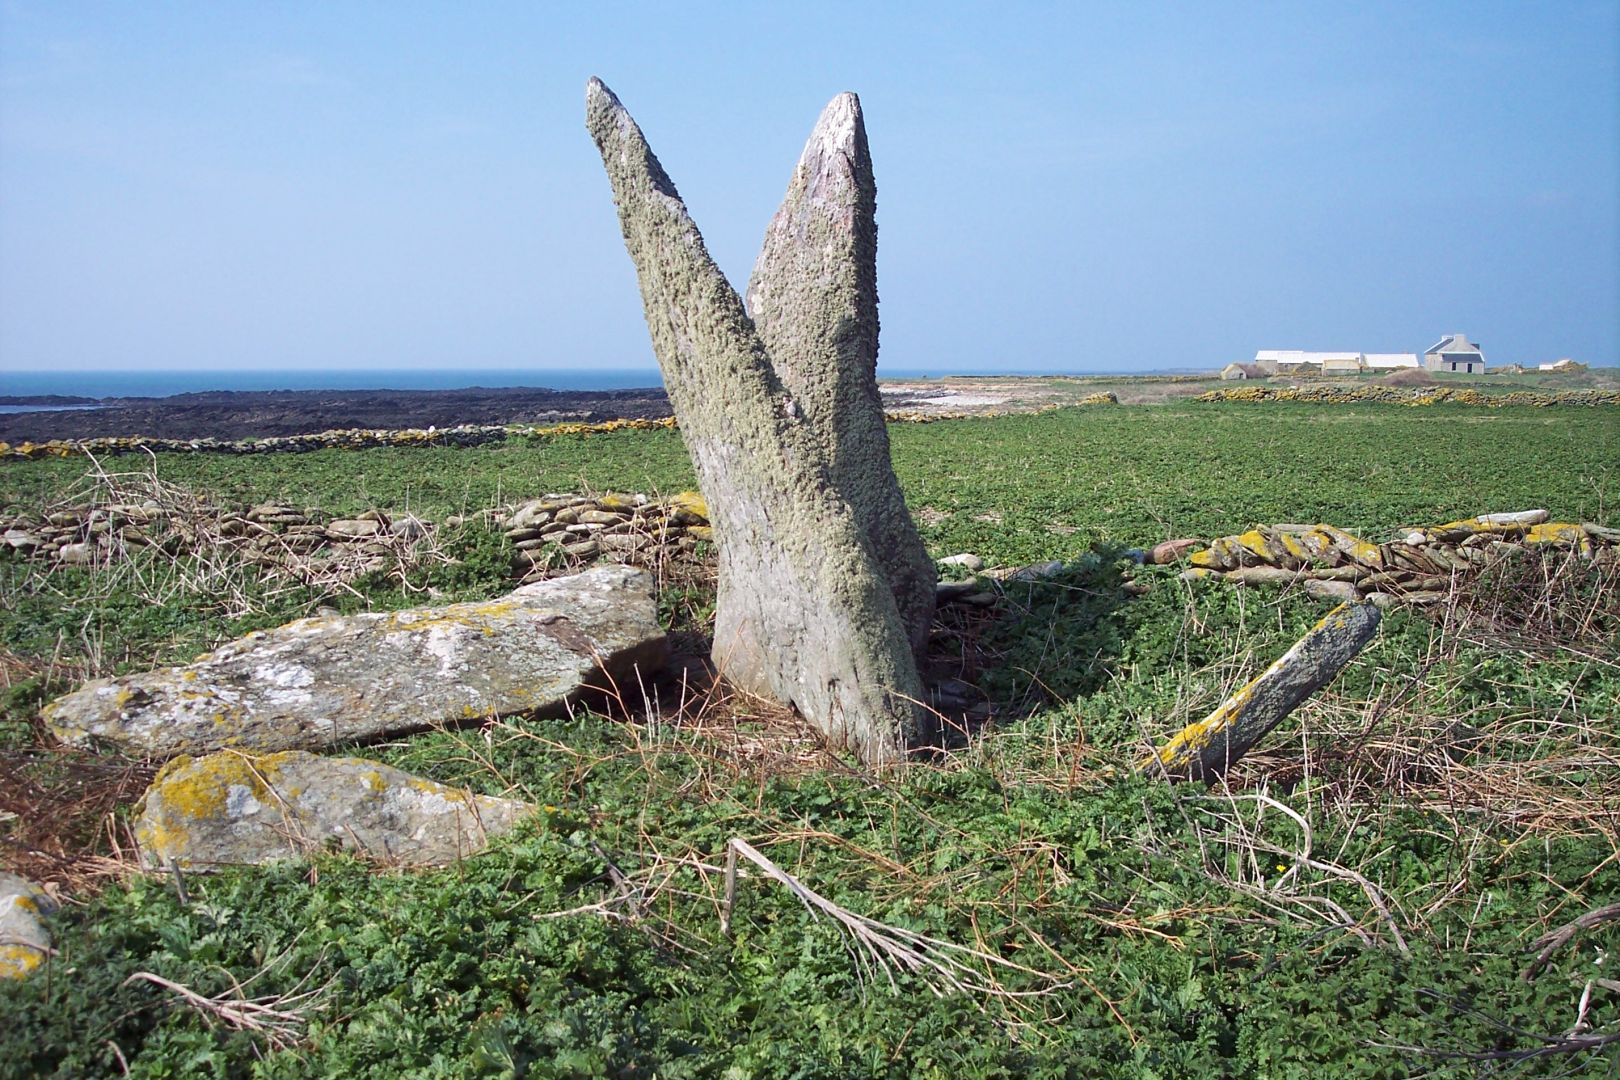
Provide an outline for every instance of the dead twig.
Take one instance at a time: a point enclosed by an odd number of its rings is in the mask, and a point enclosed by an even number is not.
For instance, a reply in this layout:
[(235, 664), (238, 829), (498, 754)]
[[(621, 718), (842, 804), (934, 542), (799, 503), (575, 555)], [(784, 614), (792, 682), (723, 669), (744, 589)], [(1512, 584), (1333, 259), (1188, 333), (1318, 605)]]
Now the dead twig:
[(136, 981), (146, 981), (169, 991), (191, 1008), (234, 1029), (263, 1035), (274, 1049), (293, 1047), (301, 1039), (308, 1022), (308, 1013), (319, 1010), (326, 986), (296, 993), (249, 998), (242, 994), (245, 984), (235, 983), (231, 995), (206, 996), (180, 983), (149, 972), (137, 971), (124, 981), (124, 986)]
[[(1042, 996), (1071, 986), (1053, 975), (1009, 961), (994, 954), (934, 938), (859, 915), (826, 899), (786, 872), (745, 841), (734, 837), (728, 844), (725, 899), (721, 915), (723, 929), (729, 933), (735, 897), (736, 857), (740, 855), (789, 890), (815, 918), (829, 917), (851, 945), (859, 970), (869, 975), (874, 970), (882, 971), (892, 988), (897, 990), (896, 971), (907, 971), (917, 975), (936, 996), (960, 993), (1003, 999), (1015, 999)], [(996, 969), (1029, 975), (1046, 984), (1037, 990), (1013, 991), (999, 984), (994, 975)], [(983, 971), (964, 960), (978, 961)]]
[(1521, 979), (1527, 982), (1532, 981), (1546, 965), (1554, 954), (1566, 944), (1579, 932), (1620, 917), (1620, 902), (1596, 908), (1544, 935), (1531, 945), (1531, 949), (1539, 949), (1539, 953), (1521, 973)]

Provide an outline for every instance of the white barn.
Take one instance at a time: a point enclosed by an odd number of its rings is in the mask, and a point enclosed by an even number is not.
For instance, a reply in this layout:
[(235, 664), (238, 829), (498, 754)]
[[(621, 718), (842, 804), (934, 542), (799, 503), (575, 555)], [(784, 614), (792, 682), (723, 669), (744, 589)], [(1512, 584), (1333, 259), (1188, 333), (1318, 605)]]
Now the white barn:
[(1258, 350), (1254, 362), (1269, 371), (1281, 374), (1295, 373), (1308, 367), (1324, 372), (1356, 372), (1361, 368), (1361, 354), (1357, 352), (1314, 352), (1299, 350)]
[(1383, 371), (1422, 367), (1422, 363), (1416, 353), (1370, 353), (1364, 355), (1364, 364), (1369, 370)]

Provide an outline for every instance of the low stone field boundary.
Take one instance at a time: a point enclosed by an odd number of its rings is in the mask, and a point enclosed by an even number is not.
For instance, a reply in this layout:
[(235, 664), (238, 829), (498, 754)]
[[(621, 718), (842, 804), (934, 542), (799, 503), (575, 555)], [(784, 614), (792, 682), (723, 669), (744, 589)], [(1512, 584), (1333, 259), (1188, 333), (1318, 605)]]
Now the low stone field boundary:
[[(329, 449), (368, 449), (382, 447), (471, 447), (513, 438), (529, 439), (635, 430), (669, 430), (679, 426), (673, 416), (659, 419), (618, 419), (600, 422), (574, 422), (544, 426), (504, 425), (460, 425), (446, 428), (376, 429), (334, 429), (311, 434), (230, 440), (210, 438), (172, 439), (141, 435), (12, 443), (0, 441), (0, 458), (31, 459), (83, 455), (98, 457), (145, 451), (169, 453), (215, 453), (233, 455), (310, 452)], [(965, 419), (985, 413), (891, 411), (885, 415), (889, 423), (930, 423), (943, 420)], [(1078, 405), (1119, 404), (1116, 395), (1105, 392), (1086, 396)]]
[(1351, 404), (1374, 403), (1417, 407), (1450, 404), (1496, 408), (1514, 406), (1544, 407), (1567, 406), (1620, 406), (1620, 391), (1595, 389), (1548, 391), (1515, 390), (1504, 392), (1487, 392), (1472, 388), (1438, 387), (1409, 388), (1379, 385), (1351, 387), (1333, 386), (1274, 387), (1257, 385), (1215, 389), (1191, 399), (1196, 402), (1298, 402), (1318, 404)]

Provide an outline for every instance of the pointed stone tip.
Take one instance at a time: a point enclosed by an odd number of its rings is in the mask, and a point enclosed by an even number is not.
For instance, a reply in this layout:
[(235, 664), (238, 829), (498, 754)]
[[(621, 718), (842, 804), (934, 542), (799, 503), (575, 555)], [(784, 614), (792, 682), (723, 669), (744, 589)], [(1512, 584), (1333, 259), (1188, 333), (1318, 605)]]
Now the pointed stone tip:
[(598, 76), (591, 76), (588, 81), (586, 91), (586, 103), (588, 111), (603, 108), (622, 108), (622, 104), (612, 90)]
[(846, 91), (835, 96), (823, 110), (818, 126), (839, 130), (850, 129), (860, 124), (862, 112), (858, 96), (854, 92)]
[(615, 127), (621, 130), (629, 124), (628, 112), (614, 93), (600, 78), (593, 76), (588, 80), (585, 98), (586, 125), (600, 146)]
[(865, 143), (864, 123), (858, 95), (846, 90), (834, 97), (825, 107), (816, 124), (801, 156), (801, 164), (813, 156), (829, 162), (838, 154), (848, 154)]

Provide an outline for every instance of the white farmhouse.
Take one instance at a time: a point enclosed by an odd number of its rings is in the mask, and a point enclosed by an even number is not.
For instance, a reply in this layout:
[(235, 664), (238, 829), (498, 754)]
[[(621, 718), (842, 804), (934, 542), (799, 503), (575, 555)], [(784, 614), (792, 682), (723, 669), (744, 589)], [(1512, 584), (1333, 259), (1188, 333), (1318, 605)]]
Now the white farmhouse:
[(1456, 334), (1445, 337), (1421, 357), (1415, 353), (1316, 352), (1301, 350), (1258, 350), (1253, 363), (1271, 374), (1321, 373), (1327, 375), (1354, 375), (1366, 372), (1389, 372), (1409, 368), (1482, 374), (1486, 369), (1483, 355), (1478, 346), (1469, 343), (1465, 335)]
[(1429, 370), (1474, 374), (1485, 372), (1487, 366), (1479, 345), (1471, 344), (1463, 333), (1448, 335), (1424, 353), (1424, 367)]

